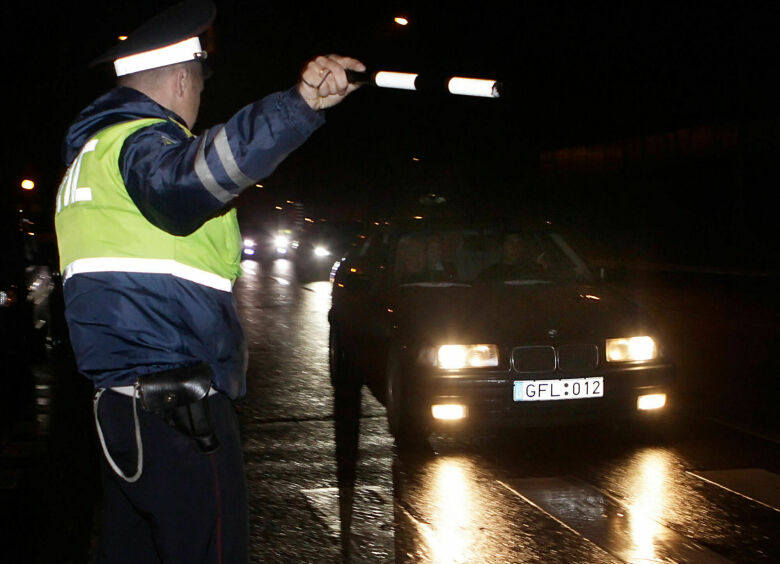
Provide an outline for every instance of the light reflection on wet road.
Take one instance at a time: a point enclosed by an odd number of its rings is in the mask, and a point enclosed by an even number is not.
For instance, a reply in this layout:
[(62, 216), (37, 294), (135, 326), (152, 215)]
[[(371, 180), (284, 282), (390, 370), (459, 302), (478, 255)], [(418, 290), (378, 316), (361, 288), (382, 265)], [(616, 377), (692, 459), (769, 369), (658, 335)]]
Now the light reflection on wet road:
[(326, 562), (769, 562), (780, 560), (776, 539), (780, 513), (696, 477), (691, 470), (764, 467), (770, 488), (777, 485), (777, 444), (685, 419), (685, 429), (666, 440), (648, 439), (605, 428), (590, 428), (434, 436), (427, 451), (398, 455), (387, 430), (384, 408), (365, 388), (359, 397), (334, 399), (327, 368), (327, 313), (330, 303), (330, 283), (297, 284), (287, 261), (276, 261), (268, 271), (254, 263), (245, 263), (246, 273), (235, 289), (250, 345), (250, 372), (248, 397), (239, 404), (250, 487), (253, 561)]
[[(327, 348), (330, 282), (297, 283), (289, 261), (279, 260), (266, 270), (249, 261), (235, 291), (250, 350), (248, 396), (237, 405), (241, 420), (250, 497), (250, 528), (253, 562), (427, 562), (436, 563), (725, 562), (780, 562), (778, 494), (780, 490), (778, 443), (714, 424), (706, 418), (681, 417), (679, 429), (665, 438), (641, 437), (606, 427), (464, 433), (458, 436), (434, 435), (427, 449), (398, 454), (388, 433), (384, 408), (365, 387), (358, 395), (335, 397), (329, 382)], [(90, 387), (67, 358), (22, 369), (12, 382), (28, 382), (30, 400), (32, 425), (3, 444), (0, 478), (0, 498), (16, 519), (13, 534), (24, 548), (34, 546), (43, 538), (44, 561), (87, 562), (83, 556), (94, 538), (97, 455), (89, 410)], [(40, 461), (31, 467), (23, 458)]]

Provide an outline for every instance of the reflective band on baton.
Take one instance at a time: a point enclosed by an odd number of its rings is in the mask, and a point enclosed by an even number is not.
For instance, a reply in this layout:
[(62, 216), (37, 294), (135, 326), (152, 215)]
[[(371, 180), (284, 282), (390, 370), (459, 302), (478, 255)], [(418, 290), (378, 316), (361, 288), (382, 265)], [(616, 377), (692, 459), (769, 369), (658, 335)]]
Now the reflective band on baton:
[(379, 87), (402, 89), (411, 90), (416, 90), (415, 82), (418, 74), (395, 72), (381, 71), (374, 74), (374, 84)]
[(378, 87), (420, 91), (445, 89), (451, 94), (493, 98), (497, 98), (501, 96), (502, 85), (498, 81), (490, 79), (459, 77), (449, 77), (442, 81), (427, 78), (415, 73), (407, 73), (386, 71), (368, 72), (359, 72), (347, 70), (347, 78), (351, 83), (373, 85)]
[(452, 77), (448, 82), (448, 91), (453, 94), (474, 96), (494, 98), (500, 96), (498, 84), (495, 80), (458, 77)]

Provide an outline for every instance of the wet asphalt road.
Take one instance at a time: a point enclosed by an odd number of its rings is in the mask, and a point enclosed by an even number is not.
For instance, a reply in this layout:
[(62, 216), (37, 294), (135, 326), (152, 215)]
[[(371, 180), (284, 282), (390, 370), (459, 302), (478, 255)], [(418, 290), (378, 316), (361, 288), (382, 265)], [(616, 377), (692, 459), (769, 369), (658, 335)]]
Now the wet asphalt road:
[[(768, 379), (778, 365), (769, 355), (776, 343), (777, 308), (767, 308), (765, 298), (741, 291), (738, 305), (722, 287), (703, 292), (682, 286), (627, 285), (637, 298), (654, 311), (673, 342), (682, 381), (673, 426), (652, 436), (609, 427), (488, 432), (433, 436), (427, 448), (408, 454), (396, 452), (380, 402), (365, 387), (359, 396), (334, 398), (327, 367), (327, 313), (330, 303), (329, 282), (297, 283), (288, 262), (279, 260), (267, 269), (251, 261), (235, 290), (250, 346), (249, 394), (239, 404), (250, 496), (250, 530), (254, 562), (780, 562), (779, 442)], [(65, 355), (9, 369), (31, 386), (20, 386), (14, 422), (4, 427), (0, 488), (6, 551), (19, 550), (22, 556), (2, 561), (84, 562), (89, 558), (99, 500), (95, 451), (89, 416), (89, 387), (73, 372), (72, 361)], [(724, 351), (729, 346), (749, 349), (751, 363), (740, 363)]]

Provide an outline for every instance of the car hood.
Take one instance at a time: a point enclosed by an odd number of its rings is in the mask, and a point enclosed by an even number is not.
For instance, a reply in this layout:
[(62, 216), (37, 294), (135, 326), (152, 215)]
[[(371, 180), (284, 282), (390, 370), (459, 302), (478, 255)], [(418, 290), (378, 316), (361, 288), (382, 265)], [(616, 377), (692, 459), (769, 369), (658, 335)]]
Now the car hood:
[(551, 283), (520, 286), (460, 286), (438, 287), (407, 286), (392, 290), (390, 302), (395, 327), (418, 342), (443, 342), (464, 341), (475, 343), (537, 343), (578, 342), (637, 334), (650, 330), (649, 323), (635, 304), (618, 294), (603, 287), (572, 283)]

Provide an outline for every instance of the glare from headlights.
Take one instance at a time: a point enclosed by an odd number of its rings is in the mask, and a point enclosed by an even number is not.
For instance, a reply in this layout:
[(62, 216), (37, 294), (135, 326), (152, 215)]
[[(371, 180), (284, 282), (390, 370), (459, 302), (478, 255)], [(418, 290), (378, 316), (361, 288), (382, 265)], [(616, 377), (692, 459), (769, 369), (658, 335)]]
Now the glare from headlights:
[(612, 362), (639, 361), (651, 360), (657, 357), (657, 348), (654, 340), (649, 335), (629, 338), (611, 339), (606, 340), (606, 355), (607, 361)]
[(497, 346), (492, 344), (478, 344), (476, 345), (446, 345), (440, 346), (437, 352), (438, 366), (444, 369), (456, 369), (498, 366), (498, 355)]
[(315, 256), (320, 257), (325, 257), (330, 255), (330, 253), (326, 248), (319, 246), (314, 248), (314, 252)]
[(255, 247), (256, 244), (254, 240), (247, 238), (248, 239), (244, 239), (243, 243), (244, 247)]
[(290, 242), (288, 237), (279, 235), (281, 236), (279, 236), (275, 237), (274, 241), (274, 245), (279, 249), (284, 248), (286, 249)]

